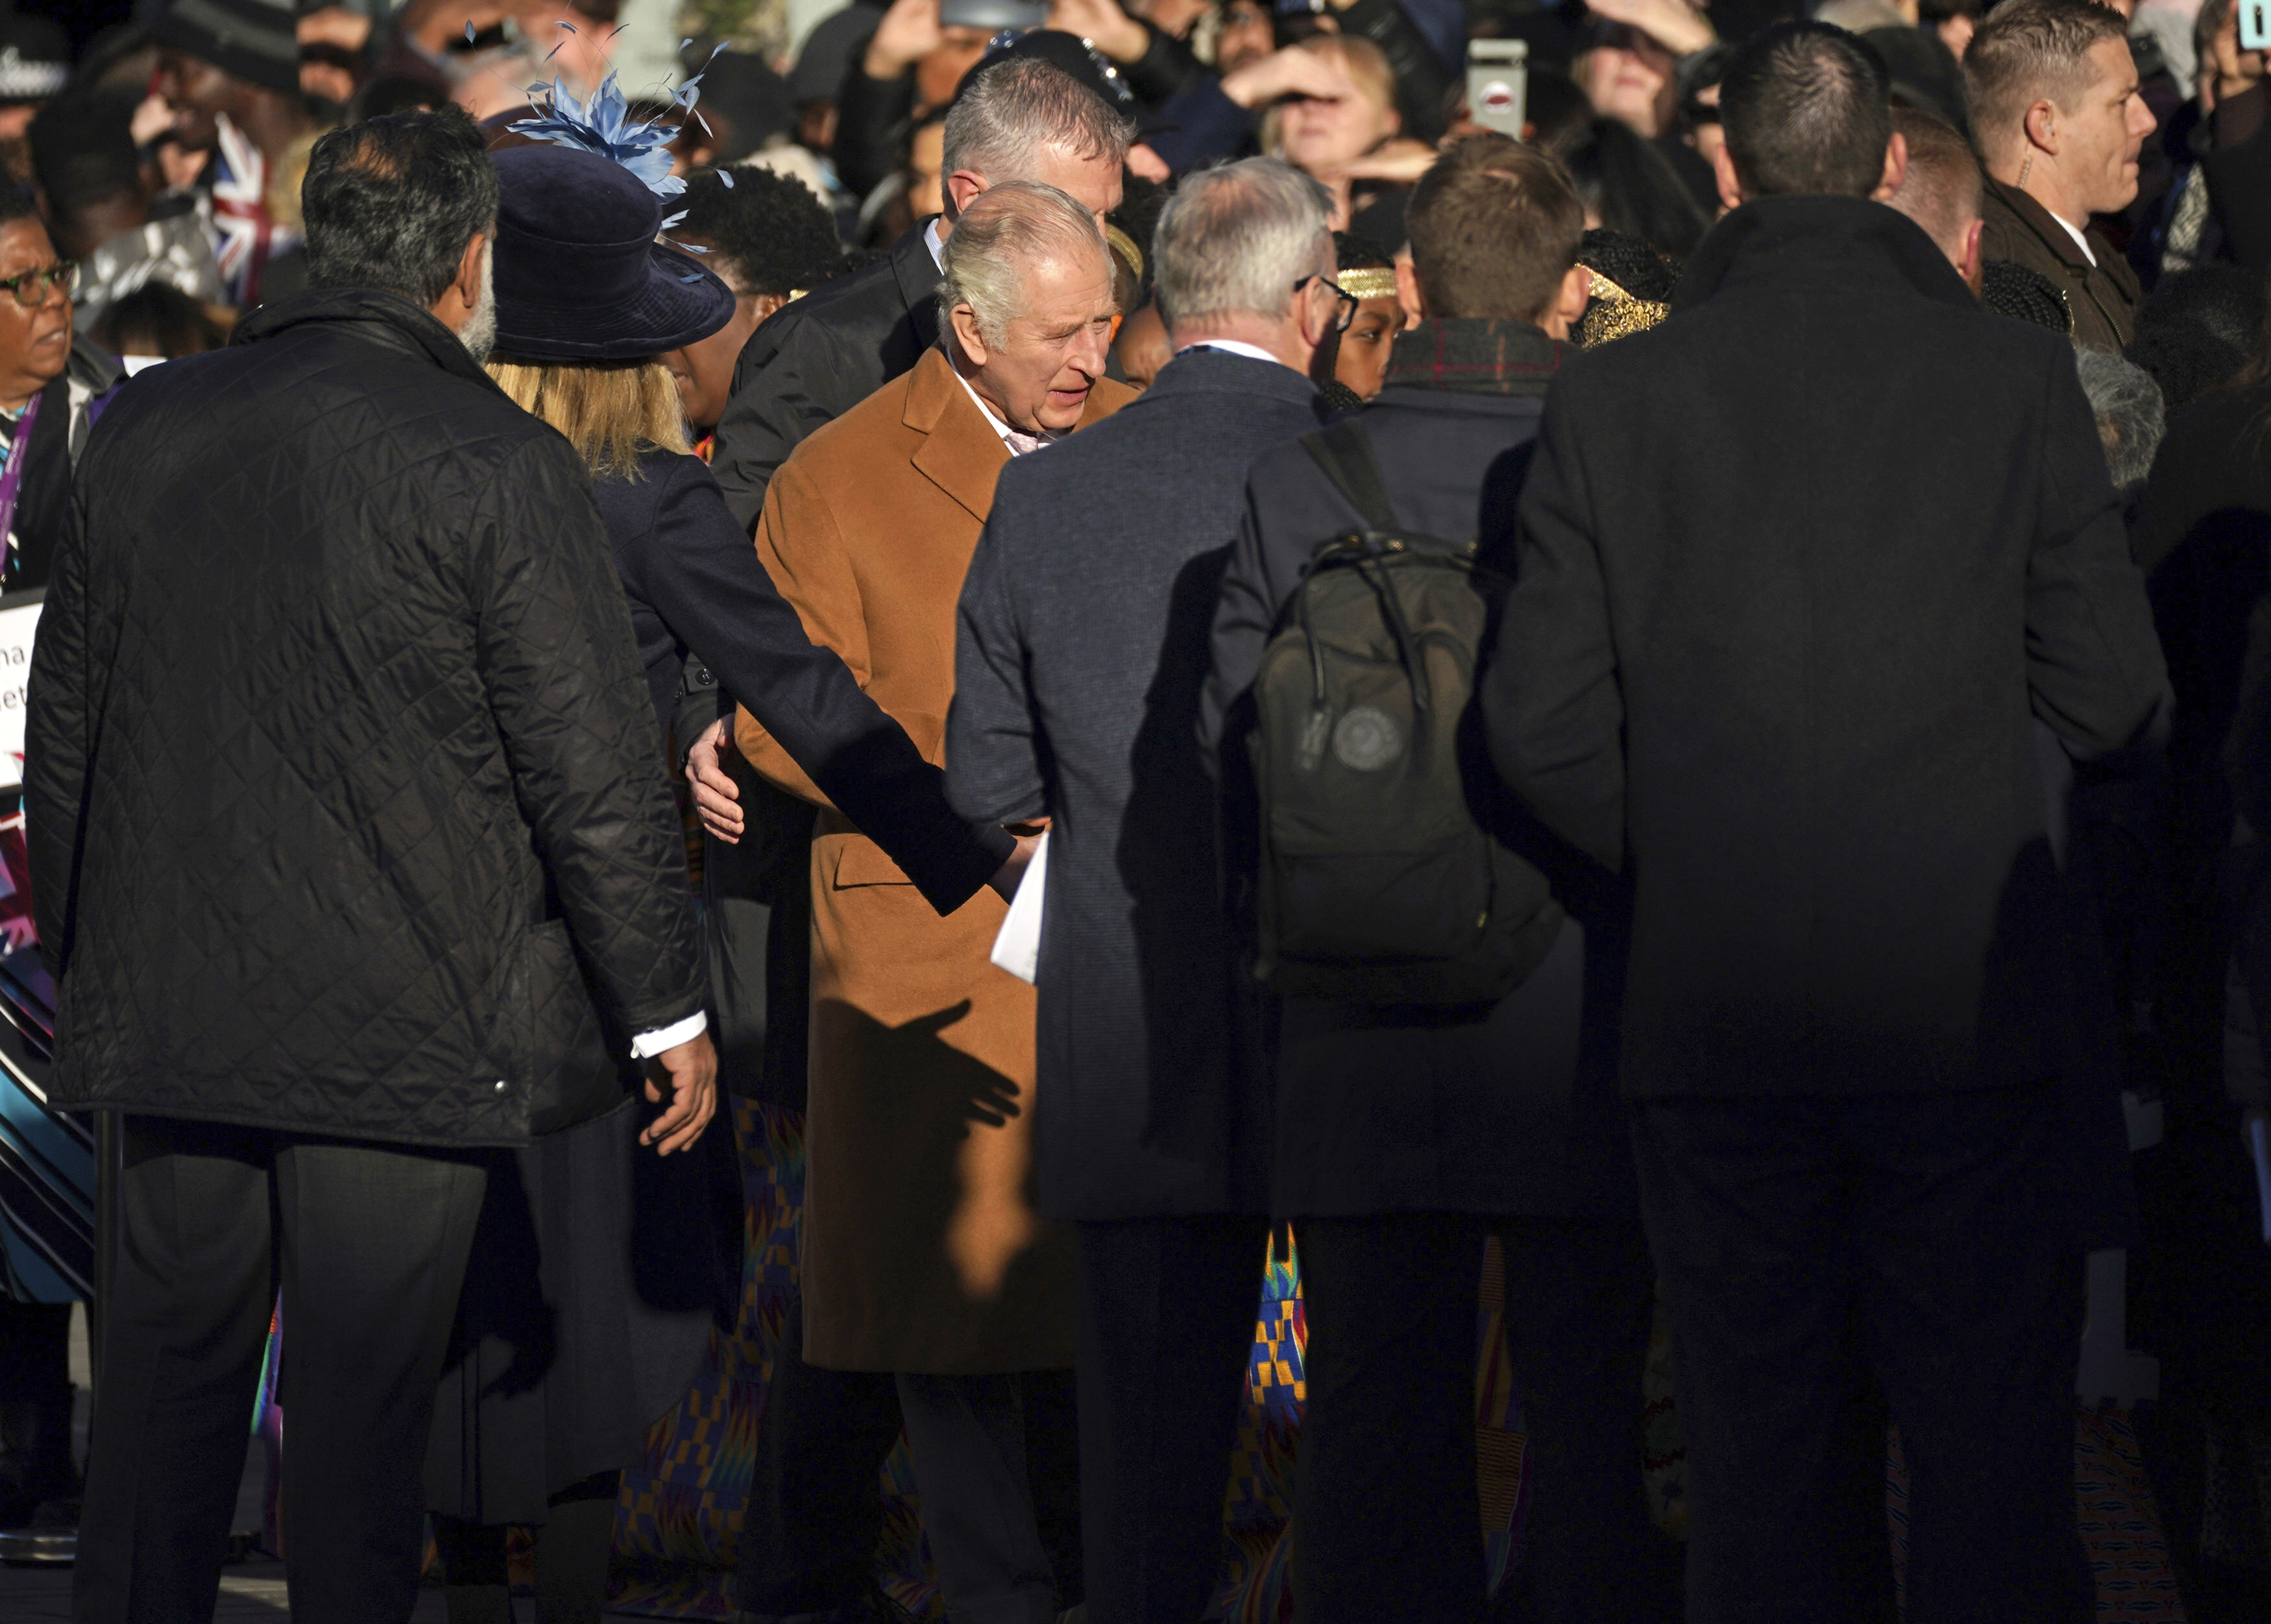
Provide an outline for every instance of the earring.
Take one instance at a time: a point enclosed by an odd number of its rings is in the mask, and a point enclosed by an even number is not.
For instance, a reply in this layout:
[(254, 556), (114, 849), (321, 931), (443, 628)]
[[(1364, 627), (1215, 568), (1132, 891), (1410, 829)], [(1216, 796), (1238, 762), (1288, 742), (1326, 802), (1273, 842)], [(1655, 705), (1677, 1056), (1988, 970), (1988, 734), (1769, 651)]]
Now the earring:
[(2029, 153), (2024, 160), (2015, 183), (2016, 189), (2023, 190), (2031, 168), (2032, 154)]

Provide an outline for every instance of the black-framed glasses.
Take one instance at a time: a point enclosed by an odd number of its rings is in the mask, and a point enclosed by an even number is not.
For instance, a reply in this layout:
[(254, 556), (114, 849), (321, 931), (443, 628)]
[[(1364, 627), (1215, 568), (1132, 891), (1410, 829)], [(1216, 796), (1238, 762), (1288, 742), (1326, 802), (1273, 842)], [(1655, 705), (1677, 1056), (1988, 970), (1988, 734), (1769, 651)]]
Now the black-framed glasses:
[(19, 306), (27, 309), (36, 309), (45, 302), (49, 292), (60, 292), (68, 301), (73, 291), (78, 267), (75, 262), (65, 260), (47, 267), (22, 272), (15, 276), (0, 279), (0, 288), (5, 288)]
[(1337, 317), (1333, 331), (1337, 334), (1345, 332), (1352, 323), (1360, 302), (1357, 296), (1347, 292), (1329, 278), (1320, 274), (1311, 274), (1294, 283), (1293, 291), (1298, 294), (1313, 281), (1332, 293), (1337, 303)]

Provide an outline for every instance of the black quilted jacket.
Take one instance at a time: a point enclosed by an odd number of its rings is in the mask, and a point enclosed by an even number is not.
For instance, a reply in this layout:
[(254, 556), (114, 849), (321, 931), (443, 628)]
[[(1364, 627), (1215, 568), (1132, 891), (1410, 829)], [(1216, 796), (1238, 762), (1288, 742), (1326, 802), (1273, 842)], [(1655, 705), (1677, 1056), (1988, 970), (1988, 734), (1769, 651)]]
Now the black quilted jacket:
[[(92, 437), (49, 587), (30, 682), (26, 792), (37, 923), (60, 986), (56, 1102), (427, 1144), (513, 1144), (615, 1104), (625, 1035), (671, 1024), (701, 1008), (703, 976), (680, 839), (623, 596), (581, 465), (563, 440), (509, 402), (443, 326), (404, 299), (369, 289), (331, 289), (289, 297), (248, 317), (229, 349), (158, 368), (122, 391)], [(602, 1047), (587, 986), (611, 1029)]]

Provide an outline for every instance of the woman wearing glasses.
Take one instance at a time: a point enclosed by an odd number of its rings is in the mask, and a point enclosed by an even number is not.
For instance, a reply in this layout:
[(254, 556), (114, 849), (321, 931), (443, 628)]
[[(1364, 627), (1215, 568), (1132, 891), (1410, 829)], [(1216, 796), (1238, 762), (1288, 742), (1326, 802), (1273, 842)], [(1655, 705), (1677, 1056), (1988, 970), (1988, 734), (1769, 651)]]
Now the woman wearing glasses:
[(70, 495), (72, 467), (91, 427), (123, 376), (119, 362), (90, 341), (74, 336), (71, 296), (76, 267), (57, 257), (32, 195), (21, 187), (0, 185), (0, 533), (5, 535), (6, 557), (0, 590), (10, 593), (44, 585)]
[[(0, 1177), (0, 1550), (11, 1556), (49, 1557), (68, 1550), (78, 1491), (71, 1441), (71, 1396), (67, 1352), (71, 1301), (89, 1286), (86, 1237), (57, 1215), (92, 1201), (90, 1188), (46, 1188), (48, 1178), (73, 1186), (73, 1169), (85, 1166), (82, 1142), (26, 1096), (0, 1101), (10, 1148), (34, 1153), (11, 1158), (26, 1187)], [(70, 496), (72, 463), (121, 374), (118, 363), (90, 344), (74, 339), (70, 294), (72, 266), (59, 262), (29, 192), (0, 185), (0, 532), (7, 540), (0, 595), (43, 585)], [(31, 957), (17, 796), (11, 786), (0, 795), (0, 953)], [(19, 1230), (11, 1211), (43, 1227)]]

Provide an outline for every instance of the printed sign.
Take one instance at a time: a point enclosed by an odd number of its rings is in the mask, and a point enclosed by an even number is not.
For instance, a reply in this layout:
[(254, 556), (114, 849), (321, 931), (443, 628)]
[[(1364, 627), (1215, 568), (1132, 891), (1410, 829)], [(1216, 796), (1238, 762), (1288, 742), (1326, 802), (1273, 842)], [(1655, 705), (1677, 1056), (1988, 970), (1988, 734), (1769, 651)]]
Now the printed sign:
[(0, 789), (13, 789), (22, 783), (26, 697), (35, 634), (44, 596), (43, 588), (0, 597)]

